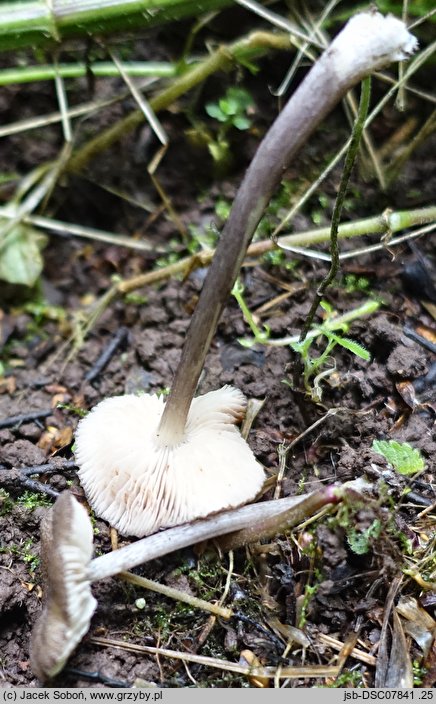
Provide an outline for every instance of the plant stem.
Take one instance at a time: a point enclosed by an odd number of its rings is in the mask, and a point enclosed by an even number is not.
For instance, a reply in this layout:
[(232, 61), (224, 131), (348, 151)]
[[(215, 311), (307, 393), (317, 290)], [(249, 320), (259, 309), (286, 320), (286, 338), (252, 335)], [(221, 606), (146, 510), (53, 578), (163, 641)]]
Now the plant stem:
[(233, 616), (233, 612), (231, 609), (214, 604), (181, 591), (156, 582), (130, 572), (123, 571), (117, 574), (122, 580), (170, 598), (187, 604), (191, 606), (214, 614), (227, 620)]
[[(321, 324), (313, 327), (307, 334), (305, 340), (313, 339), (326, 332), (331, 332), (342, 329), (350, 323), (356, 320), (360, 320), (365, 316), (370, 315), (377, 311), (381, 304), (376, 301), (368, 301), (358, 307), (338, 316), (330, 318)], [(287, 346), (300, 341), (300, 335), (286, 337), (275, 339), (268, 339), (263, 344), (271, 346)]]
[(249, 326), (254, 336), (256, 342), (263, 342), (267, 340), (269, 336), (268, 330), (264, 327), (263, 331), (258, 327), (248, 306), (243, 296), (243, 287), (238, 278), (231, 292), (238, 304), (245, 320)]
[[(362, 83), (360, 104), (352, 132), (350, 143), (347, 152), (332, 216), (330, 239), (330, 246), (331, 262), (330, 269), (318, 288), (308, 314), (300, 336), (300, 342), (303, 342), (312, 324), (317, 309), (325, 291), (335, 278), (340, 266), (338, 240), (338, 231), (345, 198), (351, 173), (354, 165), (364, 128), (365, 123), (368, 112), (371, 88), (371, 78), (367, 76)], [(295, 368), (296, 373), (301, 372), (300, 363), (302, 359), (298, 359)], [(294, 382), (298, 381), (294, 377)]]
[[(408, 228), (427, 224), (436, 221), (436, 204), (425, 208), (403, 211), (393, 211), (387, 210), (383, 214), (339, 225), (338, 235), (339, 239), (343, 239), (366, 235), (383, 235), (389, 232), (394, 233)], [(331, 227), (324, 227), (280, 237), (278, 241), (279, 245), (285, 247), (297, 247), (302, 246), (306, 247), (328, 241), (330, 237)], [(250, 253), (254, 256), (264, 253), (260, 250), (268, 251), (263, 243), (254, 243), (250, 249)]]
[(144, 29), (223, 8), (232, 4), (231, 0), (144, 0), (52, 0), (48, 3), (41, 0), (28, 0), (23, 2), (8, 2), (0, 4), (0, 51), (26, 47), (55, 44), (70, 37), (88, 37), (94, 33), (99, 37), (116, 32)]
[(118, 648), (125, 651), (143, 654), (147, 653), (162, 657), (179, 660), (189, 663), (195, 663), (204, 667), (211, 667), (223, 671), (238, 673), (252, 678), (289, 679), (295, 679), (306, 680), (310, 678), (328, 678), (332, 680), (337, 677), (341, 671), (340, 666), (328, 665), (282, 666), (259, 667), (247, 666), (225, 660), (221, 657), (217, 658), (193, 653), (152, 646), (140, 645), (118, 640), (92, 636), (87, 639), (88, 643), (92, 643), (103, 647)]
[[(436, 206), (408, 211), (396, 211), (340, 225), (337, 236), (341, 239), (351, 238), (366, 235), (382, 235), (388, 232), (394, 233), (418, 225), (423, 225), (436, 221)], [(116, 285), (117, 293), (123, 295), (142, 287), (158, 283), (173, 276), (186, 275), (198, 266), (205, 267), (209, 265), (213, 258), (216, 250), (207, 250), (179, 260), (173, 264), (121, 281)], [(247, 254), (251, 257), (259, 257), (277, 248), (277, 244), (283, 247), (303, 247), (321, 243), (328, 241), (330, 237), (330, 227), (325, 227), (297, 233), (278, 238), (277, 243), (270, 239), (255, 242), (248, 247)], [(45, 227), (39, 217), (38, 223), (26, 216), (25, 221)], [(66, 224), (66, 231), (69, 232), (69, 224)]]
[[(119, 77), (119, 71), (113, 62), (94, 62), (88, 66), (82, 63), (60, 64), (57, 69), (52, 65), (27, 66), (10, 69), (0, 70), (0, 85), (19, 84), (38, 81), (54, 80), (57, 72), (63, 78), (80, 78), (88, 75), (88, 71), (93, 75), (99, 77)], [(128, 75), (134, 77), (148, 77), (173, 78), (177, 73), (177, 68), (174, 64), (167, 62), (123, 62), (123, 68)]]
[[(380, 66), (382, 56), (385, 64), (391, 50), (387, 47), (389, 18), (372, 15), (380, 25), (375, 33), (368, 30), (371, 14), (354, 17), (316, 63), (275, 121), (261, 143), (249, 167), (238, 191), (228, 220), (224, 228), (190, 325), (172, 387), (158, 430), (159, 442), (165, 446), (182, 441), (187, 416), (213, 335), (223, 308), (238, 274), (251, 239), (273, 193), (292, 159), (323, 119), (352, 86)], [(401, 44), (395, 29), (389, 39), (392, 43), (392, 56), (397, 59)], [(403, 45), (415, 44), (409, 34), (408, 40), (402, 39)]]

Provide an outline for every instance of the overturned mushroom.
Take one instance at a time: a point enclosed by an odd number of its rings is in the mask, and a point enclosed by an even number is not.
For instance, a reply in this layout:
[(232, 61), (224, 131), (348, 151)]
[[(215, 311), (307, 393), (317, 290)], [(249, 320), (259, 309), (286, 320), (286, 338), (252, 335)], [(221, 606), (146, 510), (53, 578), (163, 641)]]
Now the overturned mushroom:
[(390, 62), (406, 58), (416, 48), (417, 42), (400, 20), (370, 12), (354, 16), (316, 63), (275, 121), (260, 145), (239, 189), (229, 219), (224, 228), (190, 325), (170, 395), (165, 405), (154, 396), (124, 396), (103, 401), (79, 425), (76, 441), (79, 476), (91, 504), (99, 515), (107, 520), (122, 533), (139, 536), (254, 499), (263, 482), (263, 470), (231, 424), (243, 414), (244, 404), (241, 393), (227, 387), (192, 401), (208, 350), (224, 305), (237, 276), (250, 240), (271, 197), (291, 159), (326, 115), (353, 85), (373, 71)]
[[(93, 542), (92, 526), (87, 512), (69, 492), (63, 492), (49, 511), (41, 526), (41, 553), (44, 577), (44, 608), (33, 629), (31, 640), (31, 669), (42, 682), (57, 674), (88, 629), (97, 604), (91, 592), (91, 582), (119, 574), (123, 577), (171, 597), (186, 601), (186, 596), (170, 589), (132, 575), (122, 575), (124, 571), (150, 560), (204, 540), (230, 534), (232, 548), (240, 544), (238, 534), (244, 543), (284, 531), (310, 516), (327, 504), (334, 504), (341, 500), (343, 489), (331, 485), (311, 494), (261, 503), (226, 512), (212, 518), (158, 533), (92, 560)], [(229, 618), (233, 612), (222, 608), (220, 615)], [(195, 600), (198, 607), (208, 609), (205, 601)], [(217, 607), (208, 610), (217, 612)]]
[(252, 452), (233, 424), (242, 418), (245, 410), (245, 398), (236, 388), (226, 387), (194, 399), (188, 415), (182, 440), (162, 445), (158, 438), (159, 425), (164, 408), (163, 400), (153, 395), (128, 395), (105, 399), (80, 423), (76, 436), (79, 475), (90, 503), (95, 511), (123, 534), (144, 536), (161, 527), (170, 527), (224, 509), (240, 505), (256, 495), (263, 483), (264, 474), (261, 465), (255, 459)]
[(42, 680), (52, 677), (60, 671), (72, 651), (88, 630), (90, 620), (98, 603), (91, 594), (89, 578), (87, 574), (93, 551), (93, 532), (87, 511), (66, 491), (58, 497), (55, 505), (56, 509), (48, 512), (41, 525), (41, 552), (43, 573), (46, 586), (43, 610), (33, 629), (31, 644), (31, 663), (33, 672)]

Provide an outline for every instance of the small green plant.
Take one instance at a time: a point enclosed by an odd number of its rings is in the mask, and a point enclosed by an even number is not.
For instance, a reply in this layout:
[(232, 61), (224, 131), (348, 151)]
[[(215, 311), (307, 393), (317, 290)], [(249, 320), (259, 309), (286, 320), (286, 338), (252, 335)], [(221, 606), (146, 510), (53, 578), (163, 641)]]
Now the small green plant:
[(23, 562), (27, 565), (30, 572), (33, 573), (39, 565), (41, 559), (37, 556), (35, 556), (32, 550), (34, 546), (33, 540), (29, 537), (24, 543), (22, 547), (21, 556)]
[(124, 301), (126, 304), (142, 306), (146, 304), (148, 299), (147, 298), (147, 297), (143, 295), (136, 292), (128, 292), (124, 297)]
[(73, 404), (69, 403), (57, 403), (56, 408), (60, 409), (65, 410), (81, 418), (85, 417), (88, 413), (88, 411)]
[(233, 127), (239, 130), (247, 130), (251, 125), (251, 121), (248, 114), (254, 105), (252, 97), (245, 89), (233, 86), (227, 89), (225, 96), (218, 100), (218, 102), (213, 102), (206, 104), (205, 109), (208, 115), (222, 123), (226, 128)]
[(382, 525), (380, 519), (374, 519), (370, 526), (362, 531), (357, 531), (353, 526), (348, 526), (347, 535), (347, 540), (352, 551), (357, 555), (367, 554), (370, 550), (372, 542), (380, 537), (382, 530)]
[(17, 503), (22, 506), (29, 510), (33, 510), (38, 507), (47, 507), (51, 506), (51, 501), (48, 497), (38, 493), (29, 491), (26, 491), (18, 498)]
[[(321, 381), (333, 373), (336, 367), (333, 359), (331, 366), (325, 368), (333, 349), (338, 345), (366, 361), (370, 361), (370, 354), (363, 346), (356, 341), (342, 335), (337, 328), (341, 327), (343, 332), (347, 331), (348, 323), (342, 322), (340, 326), (336, 325), (336, 315), (334, 310), (325, 300), (320, 304), (326, 313), (326, 317), (323, 323), (310, 331), (302, 343), (296, 339), (289, 342), (291, 348), (301, 356), (303, 364), (303, 385), (314, 402), (319, 402), (322, 397)], [(259, 327), (243, 296), (244, 287), (238, 279), (232, 290), (232, 294), (237, 301), (245, 319), (253, 334), (254, 338), (239, 338), (239, 344), (250, 349), (255, 343), (269, 344), (270, 334), (270, 328), (266, 325)], [(347, 314), (347, 320), (350, 321), (376, 309), (377, 303), (371, 301), (355, 310), (355, 315)], [(309, 354), (314, 341), (321, 337), (325, 337), (327, 341), (324, 350), (317, 356)], [(271, 344), (280, 345), (280, 341), (274, 340)], [(292, 386), (288, 380), (284, 380), (285, 384)]]
[[(338, 345), (351, 352), (365, 361), (370, 361), (370, 356), (367, 350), (358, 343), (349, 338), (343, 337), (321, 327), (320, 334), (326, 337), (327, 341), (325, 348), (317, 357), (310, 354), (310, 350), (315, 338), (307, 338), (302, 342), (296, 342), (291, 344), (292, 349), (301, 356), (303, 364), (303, 384), (306, 391), (310, 396), (313, 401), (318, 402), (322, 400), (322, 392), (321, 382), (333, 373), (336, 369), (336, 364), (334, 359), (332, 359), (331, 366), (325, 367), (334, 348)], [(286, 379), (284, 383), (291, 385)]]
[(370, 290), (370, 282), (368, 278), (362, 276), (358, 276), (354, 274), (346, 274), (343, 281), (343, 285), (346, 293), (364, 293), (368, 294)]
[(11, 556), (17, 557), (23, 561), (27, 565), (29, 572), (34, 573), (40, 562), (40, 558), (33, 553), (34, 544), (32, 538), (29, 538), (24, 541), (22, 541), (17, 545), (13, 545), (1, 548), (0, 549), (0, 554), (7, 554)]
[(265, 343), (268, 339), (270, 335), (270, 329), (264, 325), (262, 330), (257, 324), (243, 296), (244, 287), (239, 278), (237, 279), (231, 292), (237, 301), (245, 320), (249, 326), (254, 336), (254, 339), (250, 339), (242, 338), (238, 340), (241, 345), (245, 347), (250, 347), (257, 343)]
[(363, 677), (361, 672), (357, 670), (355, 671), (347, 670), (337, 677), (333, 683), (326, 686), (326, 688), (362, 688), (365, 686)]
[(216, 202), (214, 207), (216, 215), (220, 220), (224, 222), (228, 219), (231, 209), (231, 203), (223, 198), (219, 198)]
[(169, 266), (176, 263), (181, 258), (180, 247), (180, 243), (178, 239), (172, 238), (169, 243), (169, 251), (156, 259), (155, 265), (157, 269), (163, 268)]
[(418, 450), (407, 443), (403, 443), (393, 440), (386, 441), (380, 440), (374, 440), (372, 448), (375, 452), (383, 456), (392, 467), (399, 473), (406, 476), (413, 475), (421, 471), (425, 468), (425, 463), (423, 458)]
[(297, 627), (302, 630), (306, 624), (308, 611), (311, 602), (313, 598), (316, 594), (319, 588), (321, 580), (321, 576), (318, 574), (319, 583), (313, 585), (307, 584), (304, 591), (303, 597), (302, 604), (299, 617)]
[(100, 534), (100, 530), (97, 525), (97, 519), (93, 510), (91, 510), (89, 514), (89, 516), (91, 523), (92, 527), (93, 535), (97, 536)]
[(11, 512), (13, 508), (13, 501), (10, 496), (8, 492), (1, 488), (0, 491), (0, 516), (4, 516)]
[[(159, 257), (156, 261), (156, 268), (160, 269), (177, 263), (182, 257), (186, 256), (186, 250), (189, 254), (194, 255), (203, 250), (213, 249), (216, 245), (219, 234), (212, 224), (208, 227), (201, 227), (191, 224), (188, 227), (188, 233), (181, 246), (180, 241), (174, 238), (170, 240), (168, 252)], [(147, 301), (145, 297), (140, 296), (137, 298), (129, 298), (128, 302), (141, 305)]]
[[(323, 351), (318, 356), (310, 355), (311, 347), (315, 340), (314, 336), (308, 334), (302, 342), (296, 341), (291, 343), (291, 347), (301, 358), (303, 365), (303, 384), (306, 391), (315, 402), (321, 401), (322, 397), (321, 381), (333, 373), (336, 368), (334, 359), (330, 367), (325, 367), (334, 348), (338, 345), (366, 361), (370, 361), (370, 354), (362, 345), (351, 339), (333, 331), (328, 325), (335, 315), (333, 309), (328, 303), (322, 300), (320, 304), (326, 313), (326, 318), (323, 324), (315, 328), (319, 336), (325, 337), (327, 342)], [(345, 332), (349, 326), (344, 326)], [(285, 383), (290, 384), (285, 379)]]
[(26, 303), (23, 308), (25, 312), (32, 316), (33, 320), (33, 329), (29, 332), (38, 332), (45, 321), (49, 320), (61, 323), (65, 321), (66, 317), (66, 312), (64, 308), (50, 304), (44, 298), (42, 293), (39, 293), (37, 300)]
[(427, 673), (427, 669), (421, 664), (419, 660), (415, 659), (412, 663), (413, 677), (414, 687), (419, 687), (422, 685), (424, 678)]
[(208, 150), (212, 157), (218, 170), (221, 170), (230, 164), (231, 160), (231, 151), (229, 137), (229, 133), (233, 128), (241, 131), (249, 129), (252, 123), (249, 114), (254, 106), (253, 100), (249, 93), (244, 89), (233, 86), (228, 88), (224, 96), (217, 101), (206, 104), (205, 109), (208, 115), (217, 121), (219, 125), (215, 135), (211, 135), (206, 128), (201, 131), (202, 136), (207, 145)]
[(162, 387), (156, 391), (156, 395), (159, 397), (163, 397), (163, 398), (167, 397), (170, 393), (170, 387), (168, 386), (164, 386), (166, 387)]

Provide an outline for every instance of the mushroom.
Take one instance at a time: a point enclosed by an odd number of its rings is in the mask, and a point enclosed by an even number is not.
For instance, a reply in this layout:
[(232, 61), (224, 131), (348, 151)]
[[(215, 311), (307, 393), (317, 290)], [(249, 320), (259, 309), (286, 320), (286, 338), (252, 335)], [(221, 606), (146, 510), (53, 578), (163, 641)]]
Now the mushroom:
[(263, 484), (263, 470), (232, 424), (241, 417), (245, 406), (242, 393), (228, 387), (192, 400), (220, 315), (238, 274), (250, 240), (272, 195), (291, 159), (326, 115), (352, 86), (373, 71), (390, 62), (407, 58), (416, 48), (417, 42), (399, 19), (372, 11), (354, 16), (315, 64), (275, 121), (261, 143), (239, 189), (229, 218), (224, 228), (190, 325), (169, 397), (165, 405), (155, 396), (121, 396), (103, 401), (79, 424), (76, 441), (80, 480), (91, 504), (99, 516), (107, 520), (122, 533), (139, 536), (248, 502), (256, 496)]
[(70, 492), (66, 491), (59, 496), (41, 524), (41, 555), (42, 559), (45, 603), (42, 612), (33, 629), (30, 646), (30, 660), (32, 670), (42, 682), (50, 678), (61, 670), (70, 655), (87, 631), (97, 604), (91, 592), (91, 583), (117, 574), (126, 580), (215, 613), (225, 618), (233, 616), (232, 610), (218, 607), (125, 571), (145, 562), (207, 539), (229, 534), (232, 548), (238, 545), (238, 533), (244, 542), (259, 539), (259, 532), (265, 537), (281, 532), (312, 515), (322, 507), (340, 501), (344, 490), (331, 485), (305, 496), (293, 497), (246, 506), (196, 523), (167, 530), (148, 537), (92, 560), (93, 544), (92, 524), (86, 511)]
[(164, 400), (154, 395), (127, 395), (109, 398), (100, 403), (80, 424), (76, 436), (76, 457), (80, 468), (79, 475), (88, 499), (96, 514), (104, 518), (122, 534), (144, 536), (162, 527), (171, 527), (208, 514), (245, 503), (249, 498), (253, 498), (262, 486), (264, 475), (262, 467), (255, 459), (252, 452), (233, 424), (244, 416), (245, 397), (236, 389), (227, 386), (192, 400), (182, 440), (162, 445), (158, 437), (158, 430), (164, 407)]
[(41, 524), (41, 554), (44, 579), (47, 586), (43, 610), (33, 629), (31, 643), (31, 664), (33, 672), (42, 680), (52, 677), (60, 671), (70, 654), (88, 630), (90, 620), (98, 604), (91, 593), (89, 580), (87, 573), (93, 550), (93, 535), (92, 526), (86, 511), (68, 492), (64, 492), (57, 499), (54, 508), (47, 513)]

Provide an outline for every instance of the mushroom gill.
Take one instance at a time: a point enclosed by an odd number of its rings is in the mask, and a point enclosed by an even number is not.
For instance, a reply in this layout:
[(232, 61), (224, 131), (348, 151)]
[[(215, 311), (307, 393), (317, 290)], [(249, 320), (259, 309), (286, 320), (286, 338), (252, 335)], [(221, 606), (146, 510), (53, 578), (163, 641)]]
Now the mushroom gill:
[(234, 424), (244, 416), (246, 402), (243, 394), (234, 388), (227, 386), (194, 399), (188, 414), (183, 438), (173, 445), (163, 445), (157, 433), (164, 408), (163, 399), (153, 395), (127, 395), (109, 398), (101, 402), (79, 424), (76, 436), (79, 476), (88, 498), (96, 513), (124, 534), (142, 537), (158, 529), (174, 526), (228, 508), (236, 507), (255, 497), (264, 482), (264, 472)]

